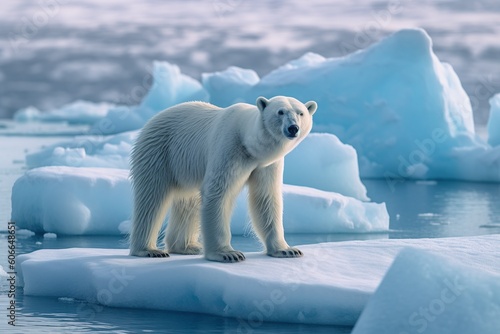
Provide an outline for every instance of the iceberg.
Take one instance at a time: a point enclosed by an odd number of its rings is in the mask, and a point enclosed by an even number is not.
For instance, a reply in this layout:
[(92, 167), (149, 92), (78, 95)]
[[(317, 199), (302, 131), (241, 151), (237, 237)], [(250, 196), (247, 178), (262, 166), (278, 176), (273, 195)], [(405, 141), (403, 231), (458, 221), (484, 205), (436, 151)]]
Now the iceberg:
[[(459, 238), (399, 240), (395, 239), (326, 243), (300, 246), (305, 255), (295, 259), (275, 259), (260, 253), (249, 253), (245, 262), (231, 265), (206, 261), (200, 256), (173, 255), (168, 259), (130, 257), (126, 249), (95, 249), (83, 248), (38, 250), (18, 257), (18, 284), (24, 287), (24, 295), (72, 299), (86, 308), (85, 302), (98, 303), (106, 306), (194, 312), (237, 318), (241, 331), (254, 330), (265, 321), (353, 326), (363, 312), (360, 327), (371, 312), (383, 313), (387, 309), (370, 307), (381, 300), (379, 292), (390, 289), (402, 295), (384, 294), (386, 302), (400, 299), (400, 303), (384, 304), (399, 317), (415, 307), (429, 305), (428, 297), (441, 292), (440, 282), (453, 272), (454, 267), (447, 263), (456, 258), (469, 269), (461, 269), (455, 273), (467, 278), (459, 282), (464, 286), (463, 298), (454, 308), (465, 310), (472, 306), (477, 307), (473, 314), (486, 313), (476, 320), (462, 317), (461, 321), (493, 320), (479, 328), (496, 325), (499, 319), (493, 319), (498, 313), (498, 283), (487, 277), (500, 274), (497, 247), (500, 240), (500, 235)], [(436, 254), (442, 254), (440, 258), (413, 252), (416, 258), (404, 254), (391, 265), (399, 252), (408, 246)], [(443, 314), (443, 321), (436, 320), (440, 324), (454, 316)], [(368, 333), (401, 333), (382, 330)], [(384, 319), (378, 320), (372, 318), (378, 326)]]
[[(389, 231), (389, 217), (385, 203), (363, 202), (359, 200), (333, 192), (329, 192), (311, 188), (284, 184), (282, 192), (284, 205), (283, 212), (284, 229), (287, 234), (342, 233), (362, 233), (385, 232)], [(232, 233), (236, 235), (245, 235), (251, 230), (247, 206), (247, 193), (245, 188), (238, 197), (235, 211), (232, 218)]]
[(335, 192), (364, 201), (368, 201), (367, 190), (361, 181), (358, 166), (358, 157), (356, 151), (352, 146), (343, 144), (335, 135), (324, 133), (311, 133), (293, 150), (285, 156), (284, 179), (284, 183), (310, 187), (327, 191)]
[(43, 112), (32, 106), (17, 111), (13, 117), (15, 121), (22, 122), (31, 122), (35, 121), (46, 122), (66, 122), (70, 124), (92, 124), (105, 117), (109, 110), (116, 106), (113, 104), (104, 102), (98, 103), (89, 102), (88, 101), (79, 100), (65, 105), (59, 108)]
[[(64, 235), (119, 235), (128, 232), (132, 206), (132, 196), (128, 170), (124, 169), (85, 167), (49, 166), (29, 170), (15, 182), (12, 192), (12, 218), (19, 228), (26, 229), (41, 234), (47, 232)], [(343, 196), (337, 193), (323, 191), (311, 188), (289, 185), (283, 186), (284, 211), (284, 224), (286, 233), (323, 233), (344, 232), (348, 233), (387, 232), (389, 227), (389, 218), (385, 204), (366, 203), (354, 198)], [(246, 190), (239, 195), (232, 220), (232, 233), (239, 235), (247, 234), (251, 230), (247, 211)]]
[[(234, 75), (228, 71), (225, 85), (205, 85), (213, 100), (222, 95), (226, 104), (242, 101), (252, 103), (259, 96), (289, 95), (304, 101), (315, 100), (320, 108), (315, 115), (313, 131), (335, 133), (341, 141), (354, 147), (358, 154), (361, 177), (387, 179), (391, 185), (407, 178), (422, 179), (453, 179), (475, 181), (500, 181), (500, 147), (492, 148), (475, 134), (471, 104), (453, 68), (448, 64), (440, 62), (432, 50), (432, 41), (423, 29), (402, 29), (368, 48), (341, 58), (326, 58), (309, 53), (273, 71), (251, 86), (246, 85), (243, 97), (241, 89), (231, 90)], [(216, 75), (223, 83), (224, 71)]]
[[(239, 97), (245, 96), (250, 88), (259, 82), (259, 77), (255, 71), (248, 69), (244, 69), (232, 66), (224, 71), (212, 73), (202, 73), (202, 83), (204, 88), (209, 94), (211, 103), (220, 107), (227, 107), (237, 102)], [(232, 94), (217, 94), (224, 91), (230, 91)]]
[[(91, 130), (91, 134), (106, 135), (139, 129), (153, 116), (157, 113), (171, 106), (184, 102), (196, 100), (197, 101), (208, 101), (208, 94), (198, 81), (186, 75), (181, 73), (179, 67), (165, 62), (161, 62), (155, 61), (153, 69), (153, 84), (140, 104), (133, 106), (119, 106), (110, 110), (106, 116), (94, 123)], [(138, 91), (143, 91), (148, 87), (138, 86)]]
[(491, 107), (490, 110), (490, 114), (487, 125), (488, 135), (488, 143), (492, 146), (500, 146), (500, 94), (495, 94), (489, 101)]
[(451, 334), (466, 334), (471, 333), (494, 334), (498, 333), (500, 326), (500, 276), (498, 270), (477, 270), (473, 267), (465, 266), (457, 261), (460, 257), (453, 259), (448, 258), (419, 249), (408, 248), (401, 251), (396, 258), (374, 294), (370, 299), (352, 333), (357, 334), (383, 333), (392, 334), (406, 333)]

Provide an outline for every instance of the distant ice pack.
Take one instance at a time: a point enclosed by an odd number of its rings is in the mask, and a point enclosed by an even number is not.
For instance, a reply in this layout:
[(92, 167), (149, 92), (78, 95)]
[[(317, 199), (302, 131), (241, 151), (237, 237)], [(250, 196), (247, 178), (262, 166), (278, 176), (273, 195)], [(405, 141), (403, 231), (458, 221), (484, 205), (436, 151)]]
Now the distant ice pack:
[[(140, 129), (148, 119), (158, 112), (175, 104), (191, 100), (209, 101), (223, 107), (238, 102), (254, 103), (257, 96), (289, 95), (303, 101), (316, 100), (320, 108), (314, 117), (314, 132), (334, 133), (341, 141), (354, 147), (359, 157), (358, 162), (361, 177), (384, 178), (392, 186), (406, 178), (421, 179), (450, 179), (474, 181), (500, 181), (500, 111), (498, 95), (491, 99), (491, 117), (488, 124), (489, 140), (485, 141), (475, 134), (471, 103), (452, 67), (440, 61), (432, 50), (432, 41), (423, 29), (403, 29), (365, 49), (341, 58), (325, 58), (317, 54), (309, 53), (278, 68), (261, 79), (253, 70), (233, 67), (221, 72), (203, 74), (201, 82), (182, 74), (177, 66), (166, 62), (154, 62), (154, 84), (139, 106), (109, 106), (105, 116), (102, 108), (106, 104), (77, 103), (44, 113), (31, 109), (19, 111), (14, 118), (22, 121), (32, 119), (45, 121), (66, 119), (74, 123), (95, 120), (89, 134), (96, 137)], [(52, 158), (45, 159), (43, 164), (65, 164), (65, 155), (70, 160), (75, 156), (101, 154), (99, 150), (76, 151), (74, 144), (62, 143)], [(330, 150), (322, 153), (323, 157), (337, 153)]]

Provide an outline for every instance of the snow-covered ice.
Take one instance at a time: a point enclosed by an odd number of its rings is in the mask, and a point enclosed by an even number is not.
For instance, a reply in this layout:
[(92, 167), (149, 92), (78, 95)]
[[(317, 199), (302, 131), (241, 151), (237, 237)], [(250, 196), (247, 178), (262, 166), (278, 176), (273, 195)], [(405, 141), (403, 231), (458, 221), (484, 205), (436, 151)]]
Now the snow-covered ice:
[(16, 222), (18, 228), (27, 229), (40, 234), (48, 232), (65, 235), (102, 234), (117, 235), (119, 222), (129, 219), (132, 202), (127, 170), (106, 168), (76, 168), (61, 166), (63, 167), (44, 167), (31, 170), (17, 180), (13, 187), (12, 194), (12, 220)]
[(492, 146), (500, 146), (500, 94), (496, 94), (489, 100), (490, 104), (490, 113), (487, 126), (488, 132), (488, 143)]
[[(284, 182), (290, 184), (316, 188), (327, 191), (335, 192), (365, 201), (369, 200), (366, 189), (360, 179), (356, 152), (350, 145), (346, 145), (340, 142), (337, 137), (331, 134), (310, 134), (297, 148), (287, 155), (285, 159)], [(132, 131), (108, 136), (79, 136), (70, 140), (48, 146), (37, 152), (27, 154), (26, 163), (29, 168), (48, 166), (95, 167), (121, 168), (128, 169), (130, 151), (138, 132)]]
[[(396, 318), (415, 307), (426, 307), (435, 298), (441, 296), (442, 282), (450, 275), (460, 275), (464, 289), (455, 307), (463, 315), (465, 310), (470, 310), (476, 315), (484, 311), (483, 318), (461, 318), (462, 323), (491, 319), (497, 314), (499, 298), (498, 281), (493, 282), (493, 275), (500, 275), (500, 254), (498, 250), (500, 235), (459, 238), (398, 240), (394, 239), (329, 243), (299, 246), (306, 254), (300, 259), (274, 259), (259, 253), (247, 253), (247, 261), (231, 265), (206, 261), (200, 256), (175, 255), (166, 259), (154, 259), (130, 257), (127, 250), (78, 248), (58, 250), (46, 249), (18, 256), (19, 284), (23, 286), (25, 295), (72, 298), (78, 301), (95, 302), (114, 307), (141, 308), (195, 312), (238, 318), (242, 331), (251, 330), (263, 321), (272, 321), (353, 326), (366, 305), (380, 305), (380, 301), (397, 300), (385, 309), (367, 308), (366, 313), (394, 310)], [(399, 252), (406, 246), (426, 251), (405, 251), (384, 280), (384, 275)], [(452, 259), (457, 259), (468, 268), (451, 265)], [(370, 299), (382, 280), (382, 285), (374, 297)], [(389, 293), (397, 291), (401, 297)], [(440, 256), (428, 255), (427, 251)]]
[[(81, 235), (103, 234), (108, 235), (117, 235), (128, 231), (124, 222), (130, 219), (132, 207), (132, 197), (128, 170), (124, 169), (84, 167), (50, 166), (30, 170), (15, 182), (12, 193), (12, 220), (16, 222), (18, 227), (41, 233), (49, 232), (58, 234)], [(369, 203), (335, 193), (300, 186), (284, 185), (283, 189), (285, 230), (289, 233), (321, 233), (344, 232), (358, 233), (387, 231), (389, 226), (389, 218), (385, 204)], [(246, 234), (250, 229), (246, 200), (246, 191), (238, 197), (232, 223), (232, 234)]]
[[(380, 333), (395, 334), (406, 333), (451, 334), (470, 333), (497, 334), (500, 329), (500, 273), (496, 264), (496, 269), (477, 270), (473, 267), (462, 265), (462, 257), (447, 258), (440, 255), (421, 250), (408, 248), (399, 253), (374, 295), (370, 299), (353, 331), (353, 334), (376, 334)], [(479, 244), (469, 251), (478, 253), (483, 245)], [(482, 255), (478, 262), (483, 260)]]

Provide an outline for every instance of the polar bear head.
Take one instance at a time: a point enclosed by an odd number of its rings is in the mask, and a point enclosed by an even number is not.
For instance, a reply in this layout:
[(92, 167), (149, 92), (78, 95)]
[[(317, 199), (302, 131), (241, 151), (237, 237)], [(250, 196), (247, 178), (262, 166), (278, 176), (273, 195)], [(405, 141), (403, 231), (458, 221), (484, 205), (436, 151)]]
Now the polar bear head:
[(292, 141), (300, 141), (308, 135), (312, 127), (312, 116), (317, 109), (317, 102), (311, 101), (304, 104), (294, 98), (282, 96), (278, 96), (268, 99), (260, 96), (256, 101), (256, 106), (261, 112), (264, 125), (271, 136), (280, 142), (284, 139)]

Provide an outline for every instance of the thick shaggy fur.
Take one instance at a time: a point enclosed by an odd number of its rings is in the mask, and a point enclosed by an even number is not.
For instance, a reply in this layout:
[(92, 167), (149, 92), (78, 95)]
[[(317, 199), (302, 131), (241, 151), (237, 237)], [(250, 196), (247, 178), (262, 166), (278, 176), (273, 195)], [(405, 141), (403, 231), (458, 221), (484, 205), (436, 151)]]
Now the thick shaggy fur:
[[(130, 242), (130, 254), (136, 256), (167, 257), (168, 253), (199, 254), (203, 246), (199, 243), (200, 223), (205, 257), (209, 260), (224, 262), (237, 262), (245, 259), (244, 255), (231, 247), (230, 220), (235, 198), (245, 184), (249, 186), (249, 209), (255, 231), (264, 244), (268, 255), (278, 257), (295, 257), (303, 255), (298, 249), (289, 247), (285, 240), (282, 221), (282, 192), (283, 158), (311, 131), (312, 117), (317, 107), (315, 102), (301, 103), (295, 99), (281, 96), (269, 100), (260, 97), (255, 105), (239, 103), (224, 109), (207, 103), (197, 102), (183, 103), (161, 112), (151, 119), (142, 130), (132, 151), (131, 158), (131, 173), (134, 196), (134, 204)], [(167, 250), (157, 249), (157, 237), (167, 210), (170, 206), (171, 212), (165, 238)]]

